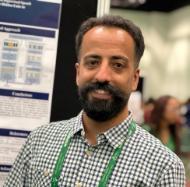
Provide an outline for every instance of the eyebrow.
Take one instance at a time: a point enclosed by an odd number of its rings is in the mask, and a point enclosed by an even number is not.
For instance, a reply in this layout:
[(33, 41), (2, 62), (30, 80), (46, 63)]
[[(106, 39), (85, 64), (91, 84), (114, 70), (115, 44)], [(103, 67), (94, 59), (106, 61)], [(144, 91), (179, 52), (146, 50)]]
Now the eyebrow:
[(120, 60), (121, 59), (125, 61), (125, 62), (129, 62), (129, 58), (126, 56), (116, 55), (118, 56), (112, 56), (111, 59), (116, 60)]
[[(129, 61), (129, 58), (126, 56), (117, 55), (115, 56), (111, 56), (111, 59), (116, 60), (122, 59), (123, 60), (127, 62)], [(91, 58), (95, 58), (99, 59), (102, 57), (100, 56), (95, 54), (91, 54), (86, 56), (85, 55), (84, 59)]]
[(86, 56), (85, 55), (84, 59), (89, 58), (101, 58), (101, 56), (94, 54), (90, 54)]

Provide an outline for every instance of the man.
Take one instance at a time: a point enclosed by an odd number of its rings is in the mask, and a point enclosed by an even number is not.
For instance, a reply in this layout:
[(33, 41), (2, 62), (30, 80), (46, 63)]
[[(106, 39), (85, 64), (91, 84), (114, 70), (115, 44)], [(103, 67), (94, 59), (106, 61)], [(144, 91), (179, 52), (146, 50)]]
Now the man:
[(144, 44), (143, 37), (139, 28), (129, 21), (117, 16), (105, 16), (100, 18), (91, 18), (82, 24), (78, 32), (76, 39), (76, 47), (78, 58), (78, 63), (76, 63), (76, 81), (78, 88), (79, 96), (83, 110), (78, 116), (69, 120), (53, 123), (42, 127), (32, 132), (16, 160), (12, 170), (4, 186), (9, 187), (34, 186), (41, 187), (54, 186), (71, 187), (75, 186), (90, 187), (102, 187), (106, 186), (113, 187), (184, 187), (184, 169), (183, 165), (176, 155), (163, 146), (159, 141), (142, 129), (132, 120), (132, 116), (128, 109), (127, 105), (130, 93), (136, 89), (139, 78), (139, 72), (138, 65), (144, 50)]

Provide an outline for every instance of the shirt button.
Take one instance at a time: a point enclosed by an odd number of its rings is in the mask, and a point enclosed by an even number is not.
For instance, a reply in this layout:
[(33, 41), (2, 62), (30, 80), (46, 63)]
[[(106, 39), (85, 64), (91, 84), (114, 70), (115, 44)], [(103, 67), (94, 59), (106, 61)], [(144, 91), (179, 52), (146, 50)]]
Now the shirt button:
[(47, 177), (49, 175), (49, 171), (46, 169), (45, 168), (44, 172), (43, 172), (45, 177)]
[(82, 183), (78, 181), (77, 180), (76, 185), (75, 187), (82, 187)]
[(90, 157), (91, 155), (92, 157), (92, 151), (88, 150), (84, 151), (86, 152), (86, 155)]
[(84, 137), (85, 137), (85, 131), (83, 129), (81, 132), (81, 136)]

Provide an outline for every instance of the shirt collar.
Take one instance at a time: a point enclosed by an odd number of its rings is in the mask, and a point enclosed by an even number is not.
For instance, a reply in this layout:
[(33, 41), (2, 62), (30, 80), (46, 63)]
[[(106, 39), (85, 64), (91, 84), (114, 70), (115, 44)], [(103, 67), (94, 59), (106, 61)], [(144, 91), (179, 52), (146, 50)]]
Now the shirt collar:
[[(132, 115), (133, 114), (129, 113), (128, 117), (122, 122), (116, 126), (103, 133), (107, 140), (113, 148), (115, 148), (119, 146), (126, 138), (127, 134), (128, 134), (128, 130), (129, 126), (132, 121)], [(82, 115), (83, 111), (81, 111), (78, 116), (77, 116), (73, 126), (72, 134), (73, 136), (77, 133), (80, 132), (84, 132), (84, 129), (82, 121)]]
[(74, 135), (80, 131), (84, 131), (84, 129), (82, 121), (82, 115), (83, 111), (81, 111), (78, 115), (77, 117), (76, 115), (76, 119), (74, 123), (73, 128), (72, 135)]
[(132, 114), (130, 113), (126, 119), (122, 122), (116, 126), (110, 129), (103, 134), (106, 136), (106, 137), (108, 141), (112, 147), (117, 148), (120, 144), (124, 143), (123, 142), (127, 137), (129, 126), (132, 121)]

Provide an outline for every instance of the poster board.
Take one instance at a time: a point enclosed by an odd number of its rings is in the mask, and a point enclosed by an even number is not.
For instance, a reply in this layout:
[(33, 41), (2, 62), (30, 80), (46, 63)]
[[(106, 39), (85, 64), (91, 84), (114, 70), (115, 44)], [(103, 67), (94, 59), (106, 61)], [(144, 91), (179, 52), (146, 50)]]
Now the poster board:
[(48, 123), (50, 119), (52, 95), (57, 52), (58, 37), (61, 8), (61, 0), (0, 0), (0, 186), (2, 186), (4, 180), (18, 152), (30, 131), (43, 124)]

